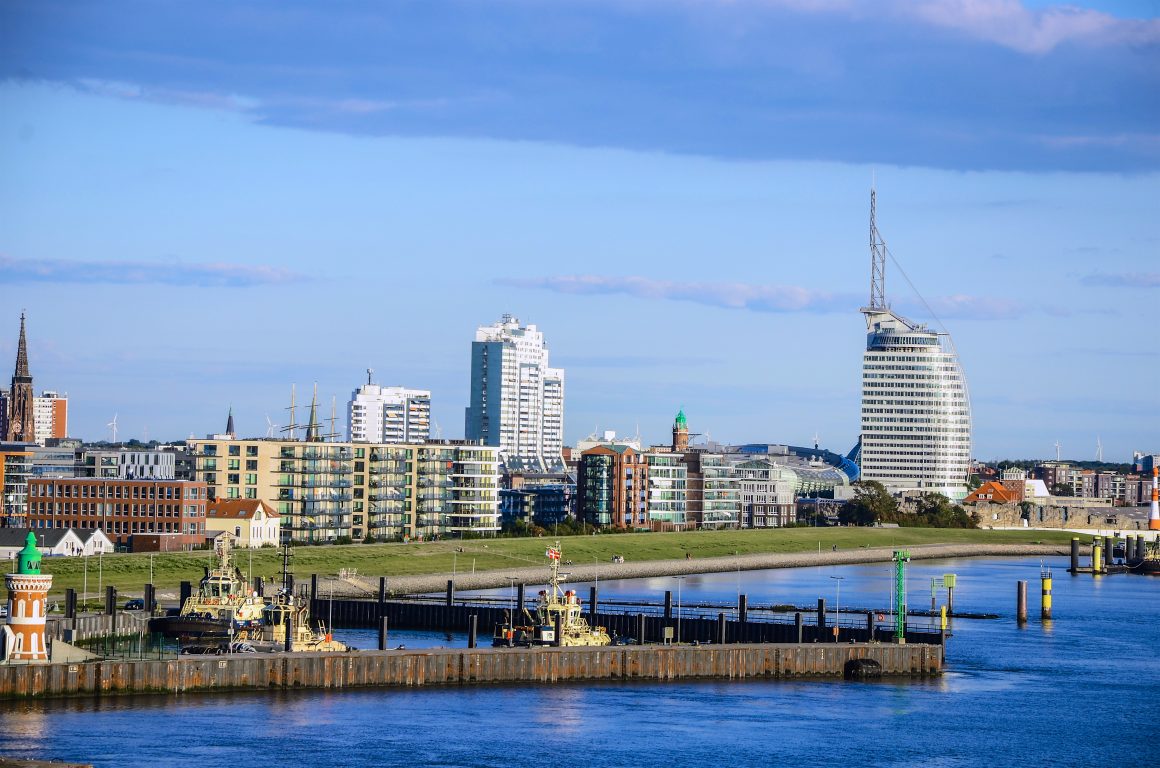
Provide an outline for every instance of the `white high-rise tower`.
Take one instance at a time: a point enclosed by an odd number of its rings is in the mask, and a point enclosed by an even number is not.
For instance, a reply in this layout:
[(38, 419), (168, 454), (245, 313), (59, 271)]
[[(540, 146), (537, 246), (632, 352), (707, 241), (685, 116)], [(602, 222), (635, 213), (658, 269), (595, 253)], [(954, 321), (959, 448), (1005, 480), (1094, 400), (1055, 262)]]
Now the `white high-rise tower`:
[(470, 403), (466, 410), (465, 433), (468, 440), (482, 440), (484, 444), (499, 446), (505, 467), (511, 471), (545, 472), (562, 471), (564, 379), (564, 370), (548, 367), (548, 349), (535, 325), (521, 326), (513, 315), (504, 315), (498, 323), (478, 327), (472, 347)]
[(878, 481), (891, 490), (917, 489), (941, 493), (956, 500), (965, 496), (970, 463), (971, 445), (971, 419), (966, 380), (949, 337), (893, 313), (885, 299), (884, 281), (886, 249), (876, 227), (875, 194), (872, 190), (870, 227), (872, 266), (870, 305), (862, 308), (868, 331), (862, 374), (860, 479)]
[(348, 404), (348, 439), (352, 442), (363, 442), (381, 444), (421, 443), (429, 440), (431, 394), (429, 390), (408, 389), (400, 386), (386, 387), (374, 384), (371, 380), (374, 371), (368, 369), (368, 381), (352, 393), (352, 397)]

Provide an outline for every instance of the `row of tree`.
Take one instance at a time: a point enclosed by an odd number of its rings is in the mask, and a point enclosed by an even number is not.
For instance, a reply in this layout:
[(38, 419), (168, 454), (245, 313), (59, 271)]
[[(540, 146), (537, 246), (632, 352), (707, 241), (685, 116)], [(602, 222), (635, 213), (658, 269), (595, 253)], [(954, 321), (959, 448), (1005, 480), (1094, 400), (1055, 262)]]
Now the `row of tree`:
[(904, 527), (949, 528), (978, 528), (978, 516), (967, 512), (962, 506), (952, 503), (945, 495), (934, 493), (925, 493), (915, 501), (913, 511), (905, 510), (881, 483), (874, 481), (860, 481), (855, 483), (855, 497), (843, 505), (838, 513), (840, 523), (866, 526), (885, 523), (892, 523)]

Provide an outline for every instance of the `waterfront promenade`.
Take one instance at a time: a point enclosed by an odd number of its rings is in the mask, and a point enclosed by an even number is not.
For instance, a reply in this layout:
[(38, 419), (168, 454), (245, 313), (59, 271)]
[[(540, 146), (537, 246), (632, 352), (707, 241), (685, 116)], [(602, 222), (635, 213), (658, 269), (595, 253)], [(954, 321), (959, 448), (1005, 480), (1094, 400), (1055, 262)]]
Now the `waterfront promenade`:
[[(596, 580), (627, 579), (724, 572), (889, 562), (895, 549), (908, 548), (912, 560), (922, 560), (993, 556), (1066, 556), (1070, 550), (1066, 544), (1009, 544), (963, 543), (956, 544), (861, 548), (788, 553), (759, 553), (707, 558), (656, 560), (636, 562), (578, 562), (564, 566), (570, 583), (584, 583)], [(472, 573), (460, 571), (454, 574), (456, 590), (488, 589), (508, 586), (512, 583), (538, 584), (544, 582), (546, 571), (543, 566), (509, 568)], [(443, 591), (453, 573), (389, 576), (387, 587), (390, 594), (411, 594)], [(372, 596), (378, 589), (378, 578), (325, 578), (319, 576), (319, 595), (351, 596)]]

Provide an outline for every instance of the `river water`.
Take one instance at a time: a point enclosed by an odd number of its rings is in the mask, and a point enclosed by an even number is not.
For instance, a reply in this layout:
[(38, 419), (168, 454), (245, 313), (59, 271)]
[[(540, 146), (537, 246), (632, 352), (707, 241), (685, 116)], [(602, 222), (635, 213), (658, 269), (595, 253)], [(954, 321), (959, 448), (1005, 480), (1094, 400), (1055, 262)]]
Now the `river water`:
[[(948, 649), (948, 672), (938, 680), (868, 683), (822, 681), (619, 683), (408, 690), (374, 690), (162, 696), (0, 705), (0, 755), (89, 762), (98, 766), (275, 765), (311, 766), (496, 766), (500, 765), (671, 766), (719, 764), (732, 768), (808, 763), (856, 766), (1148, 766), (1160, 763), (1160, 662), (1160, 578), (1127, 575), (1070, 577), (1062, 560), (1048, 561), (1055, 571), (1055, 621), (1046, 627), (1038, 619), (1039, 559), (989, 559), (914, 563), (908, 581), (911, 607), (930, 607), (930, 577), (950, 572), (958, 574), (957, 610), (1000, 613), (998, 620), (957, 620)], [(889, 566), (867, 565), (688, 576), (680, 583), (682, 602), (734, 600), (739, 589), (753, 602), (810, 604), (823, 595), (832, 608), (840, 587), (842, 606), (888, 607), (892, 578)], [(677, 579), (600, 582), (601, 596), (656, 598)], [(392, 644), (462, 646), (463, 637), (393, 632)], [(1014, 624), (1015, 583), (1027, 579), (1032, 621), (1022, 629)], [(350, 632), (357, 645), (373, 647), (372, 633)]]

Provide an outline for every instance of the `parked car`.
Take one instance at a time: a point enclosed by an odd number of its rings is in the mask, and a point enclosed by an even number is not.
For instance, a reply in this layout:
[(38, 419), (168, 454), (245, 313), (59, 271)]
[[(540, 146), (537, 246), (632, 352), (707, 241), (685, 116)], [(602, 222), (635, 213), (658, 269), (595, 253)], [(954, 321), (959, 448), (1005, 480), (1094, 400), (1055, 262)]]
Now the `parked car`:
[(124, 610), (144, 610), (145, 606), (143, 599), (129, 599), (124, 606)]

